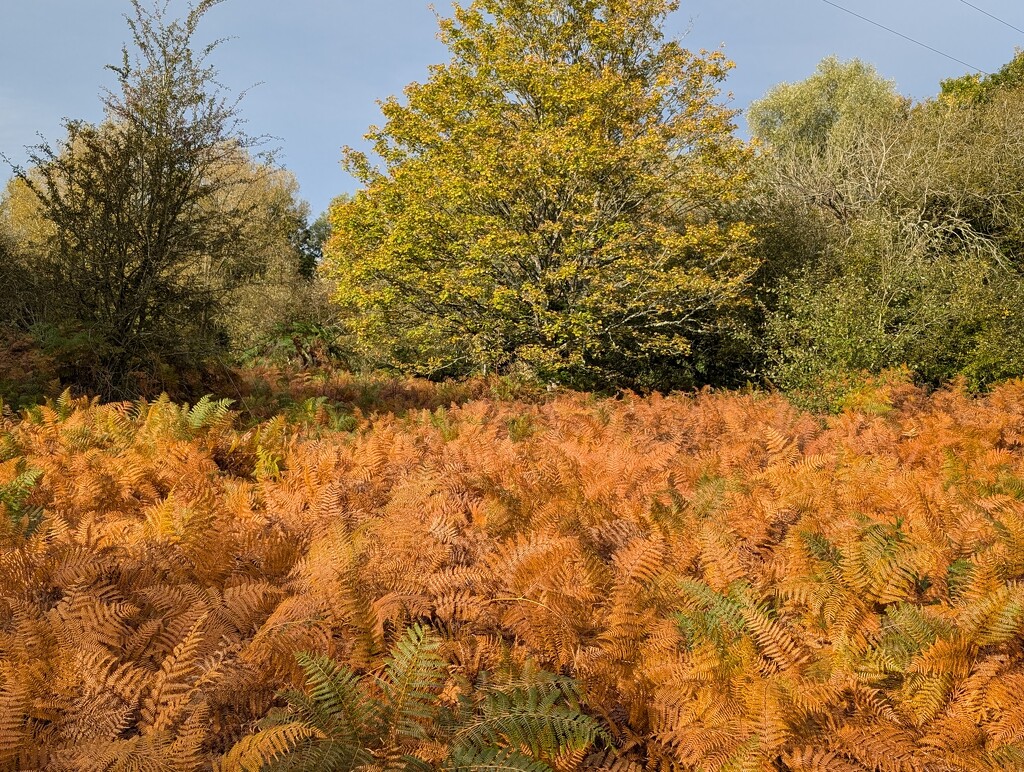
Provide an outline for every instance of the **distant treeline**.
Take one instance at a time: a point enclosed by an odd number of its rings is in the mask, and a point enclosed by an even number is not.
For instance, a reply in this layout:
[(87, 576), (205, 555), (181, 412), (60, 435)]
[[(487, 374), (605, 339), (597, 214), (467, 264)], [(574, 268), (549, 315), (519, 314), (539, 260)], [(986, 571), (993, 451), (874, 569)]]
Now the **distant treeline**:
[(346, 149), (344, 165), (362, 185), (312, 225), (293, 179), (242, 128), (238, 101), (225, 93), (193, 37), (204, 14), (221, 0), (198, 1), (184, 20), (132, 0), (130, 36), (99, 126), (71, 120), (58, 144), (37, 146), (0, 198), (0, 387), (9, 399), (31, 399), (61, 384), (112, 398), (203, 389), (216, 366), (269, 357), (442, 378), (495, 374), (592, 390), (670, 390), (704, 385), (777, 387), (826, 408), (866, 374), (903, 367), (924, 384), (963, 379), (972, 389), (1024, 373), (1024, 300), (1020, 258), (1024, 244), (1024, 56), (1019, 54), (997, 74), (948, 80), (935, 98), (913, 104), (864, 62), (826, 59), (805, 82), (779, 85), (749, 109), (750, 143), (736, 137), (736, 113), (722, 105), (719, 88), (733, 64), (719, 51), (694, 53), (662, 35), (672, 0), (474, 0), (439, 22), (452, 59), (383, 104), (384, 122), (371, 131), (372, 155)]

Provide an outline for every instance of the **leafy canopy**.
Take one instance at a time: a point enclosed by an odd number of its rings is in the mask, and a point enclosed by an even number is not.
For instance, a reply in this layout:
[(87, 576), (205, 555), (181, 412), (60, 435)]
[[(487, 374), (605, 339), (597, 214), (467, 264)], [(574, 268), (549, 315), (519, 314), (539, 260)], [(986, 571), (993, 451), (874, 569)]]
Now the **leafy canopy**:
[(1018, 50), (1013, 58), (995, 73), (988, 75), (982, 75), (975, 73), (942, 81), (940, 96), (946, 102), (956, 104), (975, 104), (988, 101), (1002, 92), (1020, 88), (1024, 83), (1024, 51)]
[(695, 343), (712, 330), (711, 314), (735, 303), (751, 267), (748, 226), (725, 219), (722, 209), (735, 199), (743, 184), (747, 151), (732, 135), (732, 112), (716, 102), (717, 86), (731, 66), (721, 52), (693, 54), (663, 36), (662, 24), (678, 4), (669, 0), (476, 0), (440, 22), (440, 38), (453, 53), (450, 62), (432, 67), (427, 81), (406, 87), (404, 103), (392, 98), (383, 103), (384, 126), (368, 133), (382, 164), (376, 167), (366, 154), (347, 148), (344, 165), (365, 186), (354, 198), (334, 204), (324, 263), (338, 284), (337, 296), (364, 348), (407, 370), (427, 374), (452, 374), (521, 368), (546, 378), (582, 385), (648, 385), (671, 367), (693, 370), (701, 353)]
[(748, 120), (752, 134), (779, 151), (794, 153), (805, 160), (826, 154), (831, 147), (843, 144), (861, 132), (865, 125), (893, 118), (904, 111), (907, 102), (896, 91), (894, 82), (881, 78), (872, 66), (856, 59), (844, 63), (835, 57), (828, 57), (820, 62), (814, 74), (799, 83), (783, 83), (774, 87), (760, 100), (754, 102), (749, 109)]

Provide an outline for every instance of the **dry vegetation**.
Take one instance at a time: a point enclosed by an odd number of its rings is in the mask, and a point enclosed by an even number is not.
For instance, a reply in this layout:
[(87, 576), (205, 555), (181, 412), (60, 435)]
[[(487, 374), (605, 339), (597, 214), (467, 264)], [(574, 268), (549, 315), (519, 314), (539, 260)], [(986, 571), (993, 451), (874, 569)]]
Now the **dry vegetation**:
[[(830, 419), (802, 413), (780, 398), (737, 394), (614, 400), (565, 395), (531, 403), (483, 397), (444, 409), (357, 417), (349, 431), (334, 431), (321, 402), (304, 423), (277, 418), (243, 430), (223, 406), (205, 400), (190, 410), (165, 401), (103, 405), (66, 399), (3, 421), (0, 438), (0, 770), (105, 770), (313, 768), (311, 753), (343, 747), (364, 768), (758, 770), (989, 770), (1024, 768), (1024, 384), (1014, 383), (976, 400), (950, 389), (930, 396), (900, 383), (865, 390), (859, 403)], [(421, 710), (398, 709), (395, 687), (405, 677)], [(504, 709), (470, 751), (450, 751)], [(552, 730), (531, 746), (530, 730)]]

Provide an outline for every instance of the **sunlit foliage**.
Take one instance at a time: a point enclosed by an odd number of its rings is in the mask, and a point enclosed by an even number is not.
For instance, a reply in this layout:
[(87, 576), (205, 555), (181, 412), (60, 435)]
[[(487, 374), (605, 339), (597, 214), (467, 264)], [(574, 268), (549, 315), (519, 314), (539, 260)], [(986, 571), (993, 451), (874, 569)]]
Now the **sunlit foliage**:
[(984, 96), (952, 98), (948, 82), (940, 98), (912, 105), (872, 68), (859, 61), (823, 60), (815, 74), (800, 83), (778, 85), (750, 109), (750, 126), (762, 144), (759, 195), (752, 207), (760, 212), (763, 267), (754, 284), (765, 315), (752, 323), (765, 356), (761, 368), (773, 384), (822, 405), (860, 372), (906, 366), (922, 381), (936, 385), (961, 376), (975, 389), (1024, 373), (1024, 275), (1020, 258), (1024, 237), (1024, 168), (1018, 148), (1024, 136), (1024, 92), (1017, 86), (1020, 57), (983, 83)]
[(413, 373), (450, 375), (517, 370), (576, 385), (667, 386), (707, 380), (697, 371), (715, 367), (714, 341), (753, 267), (749, 226), (724, 214), (743, 186), (748, 151), (733, 135), (732, 112), (720, 104), (718, 86), (731, 66), (721, 52), (693, 53), (663, 38), (662, 23), (677, 4), (669, 0), (475, 0), (440, 22), (440, 38), (452, 53), (451, 61), (431, 68), (430, 77), (383, 103), (385, 124), (368, 135), (383, 165), (376, 167), (368, 155), (348, 150), (345, 165), (364, 187), (353, 198), (333, 205), (325, 263), (337, 283), (336, 297), (364, 352)]
[[(161, 393), (231, 347), (250, 347), (301, 296), (300, 255), (293, 237), (306, 223), (306, 207), (298, 199), (293, 176), (252, 152), (261, 141), (244, 133), (237, 100), (226, 94), (209, 59), (217, 43), (201, 47), (194, 42), (201, 20), (221, 0), (199, 0), (182, 19), (171, 18), (167, 1), (148, 4), (135, 0), (127, 17), (132, 40), (114, 70), (117, 89), (103, 93), (103, 121), (64, 120), (65, 137), (30, 148), (28, 165), (18, 168), (0, 203), (0, 238), (12, 256), (0, 278), (0, 299), (8, 297), (0, 321), (32, 333), (61, 363), (66, 382), (109, 398)], [(3, 290), (13, 283), (13, 298)]]

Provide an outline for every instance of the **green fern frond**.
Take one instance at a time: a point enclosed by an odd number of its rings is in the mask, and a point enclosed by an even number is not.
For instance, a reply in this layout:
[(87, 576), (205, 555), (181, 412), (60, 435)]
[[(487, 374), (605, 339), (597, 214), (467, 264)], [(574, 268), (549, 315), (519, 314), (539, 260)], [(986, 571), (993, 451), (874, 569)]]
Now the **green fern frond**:
[(74, 410), (76, 402), (72, 395), (70, 387), (64, 390), (57, 398), (53, 404), (60, 420), (67, 420)]
[(995, 769), (1005, 769), (1024, 768), (1024, 743), (1014, 743), (1000, 746), (989, 752), (989, 756)]
[(6, 516), (13, 528), (26, 536), (31, 536), (38, 527), (42, 517), (42, 508), (27, 506), (28, 500), (43, 474), (42, 470), (28, 466), (24, 458), (16, 462), (16, 476), (6, 484), (0, 485), (0, 516)]
[(211, 428), (225, 423), (233, 400), (229, 399), (214, 400), (210, 395), (203, 395), (186, 414), (186, 419), (189, 427), (194, 430), (205, 428)]
[(604, 732), (594, 719), (571, 708), (558, 705), (556, 693), (545, 695), (535, 688), (507, 694), (501, 693), (489, 695), (484, 705), (483, 715), (459, 733), (457, 740), (469, 746), (481, 747), (506, 745), (529, 748), (534, 756), (554, 757), (566, 753), (589, 748)]
[(418, 624), (408, 628), (404, 637), (394, 646), (383, 676), (379, 680), (379, 685), (384, 696), (388, 721), (396, 732), (409, 737), (424, 738), (436, 712), (437, 696), (443, 687), (447, 674), (447, 664), (437, 654), (439, 643), (429, 630)]
[(798, 534), (808, 554), (818, 560), (838, 566), (843, 558), (842, 552), (829, 541), (826, 537), (819, 533), (811, 531), (801, 531)]
[(454, 772), (552, 772), (552, 767), (511, 749), (465, 747), (454, 749), (444, 769)]
[(923, 648), (935, 642), (936, 638), (947, 638), (951, 636), (953, 631), (951, 625), (944, 621), (936, 618), (927, 616), (922, 608), (913, 604), (902, 602), (890, 605), (886, 610), (884, 625), (913, 641), (918, 648)]
[(534, 684), (489, 688), (484, 691), (485, 696), (474, 715), (457, 730), (452, 740), (454, 748), (511, 747), (530, 751), (533, 757), (553, 759), (559, 756), (588, 749), (600, 740), (608, 746), (612, 739), (595, 719), (580, 710), (578, 688), (573, 680), (544, 673)]
[(740, 583), (731, 584), (727, 595), (720, 593), (702, 582), (684, 578), (679, 584), (682, 593), (690, 602), (691, 609), (677, 614), (676, 618), (679, 628), (692, 647), (704, 640), (710, 640), (720, 647), (737, 636), (747, 631), (747, 625), (744, 613), (748, 604), (742, 600), (746, 588)]
[(482, 680), (477, 687), (486, 693), (502, 692), (507, 693), (524, 689), (533, 689), (544, 695), (554, 694), (566, 705), (578, 710), (584, 698), (578, 682), (573, 679), (541, 669), (532, 662), (527, 662), (525, 666), (518, 667), (512, 672), (506, 673), (489, 686), (486, 680), (487, 673), (481, 673)]
[(949, 564), (947, 571), (947, 585), (950, 598), (955, 601), (960, 599), (969, 589), (978, 572), (978, 566), (968, 558), (960, 558)]
[(309, 695), (290, 693), (285, 696), (301, 716), (333, 740), (357, 744), (362, 743), (378, 734), (380, 730), (379, 706), (360, 688), (359, 680), (354, 672), (326, 657), (302, 653), (296, 657), (306, 676)]

